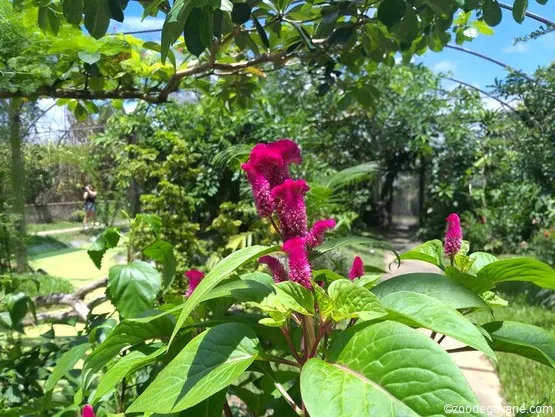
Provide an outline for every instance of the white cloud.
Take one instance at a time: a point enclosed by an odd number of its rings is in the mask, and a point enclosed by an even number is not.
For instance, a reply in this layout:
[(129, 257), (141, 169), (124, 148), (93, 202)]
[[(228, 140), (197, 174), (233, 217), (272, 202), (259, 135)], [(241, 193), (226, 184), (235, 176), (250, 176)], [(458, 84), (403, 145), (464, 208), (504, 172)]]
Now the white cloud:
[(131, 101), (124, 101), (123, 106), (125, 113), (127, 113), (128, 114), (133, 112), (136, 108), (138, 104), (138, 100), (135, 100)]
[(116, 23), (112, 29), (116, 32), (129, 32), (133, 31), (154, 30), (161, 29), (164, 23), (164, 19), (160, 17), (146, 17), (143, 21), (140, 16), (130, 16), (125, 18), (124, 22), (120, 23)]
[(509, 54), (514, 53), (523, 53), (528, 51), (529, 47), (529, 45), (525, 43), (521, 42), (519, 42), (519, 43), (505, 47), (502, 51)]
[(488, 110), (492, 110), (492, 111), (501, 109), (502, 105), (496, 100), (490, 97), (484, 97), (481, 99), (483, 104)]
[(433, 70), (437, 72), (452, 72), (456, 69), (456, 64), (454, 62), (445, 60), (437, 63), (433, 66)]

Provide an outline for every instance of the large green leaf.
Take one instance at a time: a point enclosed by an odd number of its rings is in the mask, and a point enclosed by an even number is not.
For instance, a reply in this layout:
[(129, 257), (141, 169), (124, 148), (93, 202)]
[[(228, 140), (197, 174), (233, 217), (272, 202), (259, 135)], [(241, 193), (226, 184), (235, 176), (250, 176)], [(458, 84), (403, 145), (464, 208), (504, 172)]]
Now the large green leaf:
[(91, 343), (85, 343), (73, 347), (59, 358), (55, 367), (46, 382), (44, 386), (44, 391), (49, 391), (53, 390), (58, 382), (68, 371), (72, 370), (77, 361), (81, 359), (89, 348), (91, 347)]
[(175, 276), (176, 268), (176, 259), (173, 250), (173, 246), (168, 242), (161, 240), (157, 240), (143, 250), (143, 254), (149, 258), (159, 262), (163, 268), (162, 280), (164, 289), (169, 288)]
[(106, 293), (108, 297), (116, 307), (119, 313), (126, 318), (136, 317), (140, 313), (153, 308), (153, 303), (160, 289), (160, 273), (151, 265), (142, 261), (135, 260), (128, 264), (124, 265), (116, 265), (110, 268)]
[(81, 22), (84, 7), (83, 0), (63, 0), (62, 6), (63, 14), (69, 24), (80, 24)]
[(528, 0), (515, 0), (512, 11), (513, 17), (516, 22), (521, 23), (523, 22), (528, 6)]
[(405, 11), (406, 5), (404, 0), (388, 0), (382, 2), (378, 9), (377, 16), (380, 21), (390, 28), (401, 20), (404, 15)]
[(393, 293), (401, 291), (410, 291), (424, 294), (437, 299), (455, 309), (483, 308), (490, 309), (485, 301), (477, 295), (444, 275), (432, 273), (413, 273), (396, 276), (381, 283), (372, 289), (372, 292), (381, 298)]
[[(388, 321), (374, 324), (363, 323), (346, 331), (333, 342), (327, 359), (330, 363), (317, 359), (312, 359), (303, 366), (301, 374), (301, 390), (303, 401), (310, 415), (321, 417), (341, 417), (364, 416), (399, 417), (445, 416), (444, 404), (467, 407), (479, 406), (478, 401), (457, 365), (443, 349), (424, 334), (400, 323)], [(465, 417), (482, 416), (475, 413), (465, 413)]]
[(88, 31), (95, 39), (99, 39), (104, 36), (109, 26), (110, 20), (110, 14), (108, 0), (84, 0), (84, 12), (85, 16), (84, 20), (85, 26)]
[(484, 0), (483, 7), (483, 16), (484, 20), (489, 26), (493, 27), (497, 25), (501, 22), (502, 18), (502, 11), (500, 6), (497, 0)]
[(226, 389), (224, 389), (219, 392), (204, 400), (198, 404), (178, 416), (187, 417), (185, 416), (204, 417), (221, 417), (222, 415), (224, 403), (226, 402)]
[(470, 253), (469, 257), (472, 262), (472, 264), (468, 272), (469, 274), (476, 275), (481, 269), (489, 264), (497, 261), (498, 260), (495, 256), (485, 252), (475, 252), (471, 254)]
[(551, 333), (539, 327), (522, 323), (510, 321), (498, 321), (488, 323), (482, 326), (490, 334), (493, 341), (492, 348), (497, 351), (513, 353), (523, 356), (555, 368), (555, 336)]
[(545, 263), (529, 258), (511, 258), (497, 261), (482, 268), (478, 273), (478, 277), (484, 279), (494, 282), (513, 281), (524, 281), (531, 282), (541, 287), (551, 289), (555, 289), (555, 270)]
[(166, 344), (160, 347), (150, 347), (139, 350), (132, 351), (115, 363), (100, 379), (97, 388), (91, 401), (94, 404), (106, 394), (112, 391), (116, 385), (120, 383), (125, 377), (140, 368), (154, 361), (167, 350)]
[(100, 233), (87, 252), (89, 256), (97, 268), (100, 269), (101, 267), (103, 257), (108, 249), (116, 247), (119, 241), (120, 236), (118, 230), (114, 228), (109, 228), (104, 231)]
[(226, 283), (215, 288), (203, 297), (202, 302), (225, 297), (230, 297), (238, 301), (245, 302), (243, 301), (261, 302), (265, 297), (274, 292), (272, 285), (267, 285), (257, 280), (245, 279)]
[(279, 247), (267, 247), (258, 245), (244, 248), (229, 255), (218, 263), (205, 277), (198, 286), (193, 293), (187, 300), (184, 305), (174, 330), (170, 339), (170, 345), (189, 315), (193, 310), (212, 289), (220, 282), (229, 276), (230, 274), (243, 265), (262, 256), (279, 250)]
[(164, 22), (161, 38), (161, 57), (162, 63), (164, 63), (170, 49), (170, 47), (178, 38), (183, 31), (186, 22), (194, 4), (199, 2), (197, 1), (176, 0), (171, 7), (170, 11), (168, 13)]
[(101, 368), (119, 353), (123, 348), (139, 344), (149, 340), (165, 337), (169, 337), (174, 327), (175, 320), (172, 315), (161, 314), (147, 317), (128, 319), (122, 321), (95, 350), (92, 351), (85, 361), (84, 368), (94, 373), (98, 372)]
[(473, 292), (480, 294), (492, 288), (495, 285), (490, 281), (461, 271), (456, 268), (451, 266), (447, 266), (445, 270), (445, 274), (456, 282), (467, 288)]
[(392, 318), (413, 326), (426, 328), (441, 334), (449, 336), (485, 353), (496, 361), (496, 356), (490, 347), (487, 341), (478, 328), (463, 315), (459, 312), (438, 300), (437, 299), (424, 294), (414, 292), (400, 291), (389, 295), (381, 299), (382, 305), (392, 313)]
[(371, 320), (388, 315), (381, 303), (379, 298), (366, 288), (362, 287), (351, 281), (342, 279), (335, 281), (328, 287), (328, 292), (333, 304), (333, 309), (331, 313), (332, 318), (337, 321), (350, 318), (360, 318), (364, 320)]
[(314, 315), (314, 299), (313, 292), (299, 284), (291, 281), (285, 281), (287, 282), (282, 282), (275, 285), (277, 299), (286, 309), (294, 311), (304, 315)]
[(418, 260), (430, 263), (439, 267), (443, 268), (443, 264), (442, 260), (443, 254), (443, 245), (441, 241), (436, 239), (424, 243), (411, 249), (400, 256), (401, 260)]
[(258, 339), (255, 333), (247, 326), (236, 323), (228, 323), (216, 326), (205, 331), (196, 337), (164, 368), (156, 378), (136, 400), (132, 403), (126, 412), (155, 412), (164, 414), (180, 411), (192, 407), (228, 386), (251, 365), (258, 353)]

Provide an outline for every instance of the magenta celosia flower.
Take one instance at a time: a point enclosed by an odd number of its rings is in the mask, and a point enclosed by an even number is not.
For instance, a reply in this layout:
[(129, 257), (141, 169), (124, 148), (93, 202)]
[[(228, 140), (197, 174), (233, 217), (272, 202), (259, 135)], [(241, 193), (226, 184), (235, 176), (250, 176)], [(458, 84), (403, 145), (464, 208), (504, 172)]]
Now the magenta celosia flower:
[(272, 256), (267, 255), (262, 257), (257, 261), (266, 265), (271, 272), (275, 282), (280, 282), (288, 280), (288, 276), (286, 271), (282, 263), (276, 258)]
[(362, 277), (365, 273), (364, 269), (364, 265), (362, 259), (358, 256), (357, 255), (354, 259), (353, 263), (348, 276), (350, 280), (354, 280), (354, 279)]
[(251, 186), (253, 197), (258, 214), (263, 217), (270, 217), (275, 209), (274, 198), (271, 193), (271, 187), (268, 178), (261, 173), (256, 167), (248, 163), (241, 165), (242, 169), (246, 172), (247, 178)]
[(458, 253), (461, 248), (463, 236), (462, 231), (460, 224), (460, 218), (456, 213), (452, 213), (446, 218), (447, 224), (447, 230), (445, 236), (444, 247), (444, 251), (445, 255), (451, 257)]
[(330, 229), (333, 229), (336, 225), (336, 221), (333, 219), (326, 219), (324, 220), (320, 220), (315, 222), (307, 237), (307, 246), (310, 248), (314, 248), (322, 244), (324, 238), (324, 234)]
[(95, 415), (94, 410), (92, 406), (88, 404), (86, 404), (82, 409), (81, 416), (84, 417), (95, 417)]
[(266, 144), (257, 144), (251, 151), (248, 162), (267, 178), (272, 188), (282, 183), (290, 177), (288, 168), (291, 163), (299, 164), (303, 162), (298, 145), (292, 141), (287, 139), (283, 139), (272, 143)]
[(282, 250), (287, 254), (289, 267), (289, 276), (290, 280), (298, 283), (309, 289), (312, 288), (311, 281), (311, 267), (308, 259), (308, 255), (305, 238), (297, 237), (287, 240), (282, 246)]
[(189, 279), (188, 280), (188, 286), (187, 290), (185, 294), (186, 298), (191, 296), (193, 292), (200, 283), (204, 277), (205, 275), (204, 273), (198, 270), (190, 270), (186, 272), (185, 271), (184, 276)]
[(306, 207), (304, 199), (305, 194), (308, 192), (309, 188), (305, 181), (301, 179), (296, 180), (288, 179), (282, 184), (275, 187), (272, 191), (272, 195), (276, 200), (276, 205), (284, 241), (296, 237), (303, 237), (307, 235), (307, 222)]

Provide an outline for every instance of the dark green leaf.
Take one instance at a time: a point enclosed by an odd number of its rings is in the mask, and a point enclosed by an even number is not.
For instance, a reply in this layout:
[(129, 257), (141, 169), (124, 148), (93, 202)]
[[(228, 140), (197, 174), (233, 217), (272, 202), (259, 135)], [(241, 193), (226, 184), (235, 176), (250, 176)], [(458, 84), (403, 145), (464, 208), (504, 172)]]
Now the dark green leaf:
[(275, 285), (277, 300), (286, 308), (304, 315), (314, 315), (314, 299), (312, 291), (309, 290), (297, 283), (290, 281), (286, 281)]
[(121, 4), (120, 5), (120, 0), (107, 0), (108, 2), (109, 10), (111, 18), (119, 22), (123, 22), (124, 20), (124, 16)]
[(270, 48), (269, 40), (267, 35), (264, 29), (256, 17), (253, 16), (253, 21), (256, 28), (258, 34), (259, 34), (261, 41), (266, 48)]
[(75, 365), (85, 354), (87, 350), (91, 347), (91, 343), (85, 343), (73, 347), (62, 355), (58, 360), (55, 367), (44, 385), (44, 391), (52, 391), (60, 380), (68, 371), (72, 370)]
[[(444, 349), (425, 335), (400, 323), (387, 321), (374, 324), (363, 323), (345, 331), (335, 339), (326, 358), (329, 363), (318, 359), (312, 359), (303, 366), (301, 374), (301, 393), (308, 412), (311, 416), (342, 417), (364, 416), (397, 417), (444, 416), (445, 404), (470, 408), (480, 406), (478, 401), (457, 365)], [(466, 412), (465, 417), (483, 416), (477, 413)]]
[(169, 12), (166, 17), (163, 27), (161, 39), (161, 57), (162, 63), (164, 63), (168, 55), (169, 48), (178, 38), (183, 31), (189, 15), (192, 9), (191, 2), (185, 2), (185, 0), (176, 0), (171, 7)]
[(221, 417), (223, 412), (223, 407), (226, 400), (226, 389), (224, 389), (206, 399), (194, 406), (189, 409), (181, 415), (188, 415), (198, 417)]
[(238, 3), (233, 3), (233, 9), (231, 13), (232, 22), (240, 25), (246, 23), (249, 19), (251, 12), (251, 7), (246, 3), (242, 3), (236, 2)]
[(405, 13), (406, 4), (404, 0), (386, 0), (381, 3), (378, 9), (377, 18), (383, 23), (389, 28), (390, 28), (397, 23), (402, 19)]
[(161, 240), (157, 240), (143, 250), (143, 254), (147, 257), (160, 263), (163, 267), (162, 284), (163, 289), (169, 288), (175, 276), (176, 270), (176, 259), (173, 250), (173, 246), (168, 242)]
[(486, 291), (490, 289), (494, 286), (492, 282), (486, 279), (482, 278), (462, 272), (456, 268), (451, 266), (447, 266), (445, 272), (448, 277), (452, 279), (456, 282), (467, 288), (474, 293), (481, 294)]
[[(322, 18), (316, 30), (316, 36), (320, 38), (329, 36), (332, 32), (336, 24), (339, 17), (339, 10), (332, 8), (324, 8), (322, 12)], [(328, 9), (332, 10), (328, 12)]]
[(330, 46), (337, 45), (345, 45), (351, 38), (355, 33), (355, 28), (353, 24), (347, 24), (347, 25), (336, 28), (330, 37), (328, 43), (329, 41)]
[(196, 405), (220, 391), (228, 386), (251, 365), (258, 355), (258, 339), (255, 333), (246, 325), (235, 323), (228, 323), (219, 325), (205, 331), (196, 337), (164, 368), (156, 378), (136, 400), (128, 408), (127, 413), (148, 411), (166, 414), (187, 409)]
[(497, 0), (484, 0), (483, 7), (483, 16), (484, 20), (489, 26), (493, 27), (497, 25), (501, 22), (502, 18), (502, 11)]
[[(209, 41), (205, 35), (207, 33), (202, 29), (208, 26), (212, 29), (213, 20), (212, 15), (206, 12), (205, 8), (194, 8), (189, 15), (184, 30), (185, 43), (188, 50), (192, 55), (199, 56), (209, 45)], [(208, 33), (212, 36), (213, 30)]]
[(488, 323), (482, 326), (491, 336), (493, 341), (492, 348), (497, 351), (513, 353), (536, 361), (555, 368), (555, 336), (549, 332), (539, 327), (527, 324), (510, 321), (499, 321)]
[(99, 235), (95, 241), (88, 250), (87, 252), (89, 256), (97, 268), (100, 269), (101, 267), (103, 257), (107, 250), (116, 247), (119, 241), (120, 236), (118, 230), (114, 228), (109, 228), (99, 234)]
[(55, 11), (51, 8), (49, 8), (48, 11), (48, 20), (51, 32), (55, 35), (57, 35), (59, 31), (60, 25), (60, 20)]
[(381, 283), (371, 290), (381, 299), (390, 294), (402, 291), (411, 291), (427, 295), (437, 299), (455, 309), (484, 308), (489, 310), (487, 304), (478, 296), (453, 280), (441, 274), (427, 273), (412, 273), (393, 277)]
[(135, 317), (139, 314), (153, 307), (153, 303), (160, 289), (160, 273), (151, 265), (142, 261), (135, 260), (126, 265), (116, 265), (110, 268), (106, 293), (108, 298), (116, 307), (121, 316), (128, 318)]
[(512, 11), (513, 17), (516, 22), (521, 23), (523, 22), (528, 6), (528, 0), (515, 0)]
[(451, 0), (425, 0), (425, 2), (432, 10), (436, 14), (442, 17), (447, 17), (452, 15), (455, 9)]
[(83, 0), (63, 0), (63, 12), (64, 16), (68, 22), (68, 23), (77, 25), (81, 23), (82, 16), (84, 8)]
[(6, 307), (9, 313), (10, 318), (12, 323), (12, 327), (18, 327), (19, 322), (24, 318), (29, 311), (30, 304), (32, 301), (26, 294), (22, 292), (16, 293), (9, 293), (5, 296), (4, 301)]
[(107, 0), (86, 0), (84, 4), (85, 5), (84, 10), (85, 17), (84, 22), (87, 30), (95, 39), (99, 39), (104, 36), (109, 26), (110, 18), (110, 14)]
[(354, 245), (362, 245), (368, 248), (379, 248), (388, 250), (392, 251), (398, 258), (398, 252), (389, 244), (385, 242), (375, 239), (366, 237), (358, 236), (352, 236), (346, 237), (333, 239), (329, 239), (325, 240), (323, 244), (316, 249), (315, 255), (319, 254), (323, 254), (330, 251), (334, 250), (343, 246)]
[(315, 48), (313, 44), (310, 36), (304, 28), (299, 24), (295, 22), (290, 22), (291, 24), (296, 30), (299, 34), (302, 40), (305, 44), (309, 50), (314, 50)]
[(39, 7), (38, 12), (38, 25), (42, 32), (46, 32), (48, 25), (48, 5), (42, 5), (42, 3)]

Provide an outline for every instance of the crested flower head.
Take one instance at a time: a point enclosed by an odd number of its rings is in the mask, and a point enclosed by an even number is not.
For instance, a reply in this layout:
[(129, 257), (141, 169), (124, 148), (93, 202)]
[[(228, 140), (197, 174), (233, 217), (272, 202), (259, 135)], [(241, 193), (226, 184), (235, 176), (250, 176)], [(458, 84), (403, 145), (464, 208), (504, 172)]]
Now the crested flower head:
[(272, 188), (278, 185), (290, 177), (288, 168), (291, 163), (299, 164), (302, 163), (302, 159), (299, 146), (289, 139), (283, 139), (272, 143), (266, 144), (257, 144), (252, 150), (249, 157), (249, 163), (255, 167), (267, 178)]
[(271, 216), (275, 208), (274, 199), (271, 193), (271, 187), (267, 177), (262, 174), (263, 173), (250, 163), (241, 164), (242, 169), (246, 172), (247, 178), (251, 186), (253, 197), (258, 214), (262, 217), (267, 217)]
[(191, 296), (193, 292), (200, 283), (204, 277), (205, 275), (204, 273), (198, 270), (193, 270), (186, 271), (184, 274), (185, 277), (188, 278), (188, 285), (189, 283), (187, 290), (185, 294), (186, 298)]
[(95, 417), (95, 415), (94, 410), (92, 406), (88, 404), (87, 404), (82, 408), (81, 415), (83, 417)]
[(296, 180), (288, 179), (282, 184), (275, 187), (272, 191), (272, 195), (277, 201), (277, 209), (283, 235), (285, 240), (297, 237), (303, 237), (307, 235), (307, 220), (306, 207), (304, 197), (309, 189), (305, 181), (301, 179)]
[(286, 271), (284, 267), (280, 261), (276, 258), (272, 256), (267, 255), (259, 258), (258, 261), (266, 265), (271, 272), (275, 282), (279, 283), (280, 282), (288, 280), (288, 276)]
[(447, 224), (447, 230), (445, 235), (444, 244), (444, 249), (445, 255), (451, 257), (458, 253), (461, 248), (463, 236), (462, 231), (460, 224), (460, 218), (456, 213), (452, 213), (446, 218)]
[(322, 244), (324, 238), (324, 234), (329, 230), (334, 228), (336, 225), (336, 221), (333, 219), (326, 219), (324, 220), (320, 220), (315, 222), (307, 237), (307, 246), (310, 248), (314, 248)]
[(306, 238), (297, 237), (288, 240), (283, 244), (282, 249), (287, 255), (289, 263), (289, 276), (290, 280), (298, 283), (309, 289), (312, 288), (311, 281), (311, 276), (312, 272), (308, 257), (306, 246)]
[(365, 272), (364, 269), (364, 265), (362, 259), (358, 256), (357, 255), (354, 259), (351, 269), (348, 276), (351, 281), (357, 278), (359, 278), (363, 276)]

